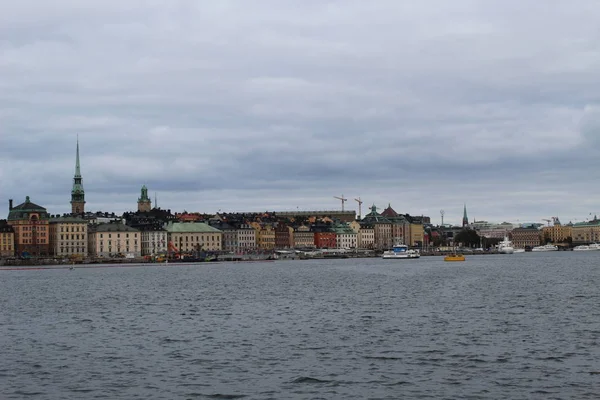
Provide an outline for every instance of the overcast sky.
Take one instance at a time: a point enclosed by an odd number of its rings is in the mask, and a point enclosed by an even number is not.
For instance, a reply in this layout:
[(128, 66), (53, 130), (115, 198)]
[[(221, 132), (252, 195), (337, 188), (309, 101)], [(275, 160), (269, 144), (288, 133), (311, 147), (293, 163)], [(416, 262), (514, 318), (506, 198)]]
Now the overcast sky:
[(356, 199), (381, 207), (390, 203), (398, 212), (429, 216), (439, 224), (441, 208), (445, 210), (445, 222), (459, 223), (466, 202), (470, 218), (515, 222), (536, 221), (553, 216), (576, 222), (600, 212), (598, 174), (600, 163), (600, 3), (594, 1), (486, 0), (375, 1), (349, 0), (180, 1), (176, 0), (23, 0), (5, 3), (0, 14), (0, 193), (4, 203), (0, 218), (7, 217), (9, 197), (19, 205), (27, 196), (53, 213), (69, 212), (77, 133), (81, 148), (81, 167), (88, 211), (133, 211), (143, 183), (161, 208), (203, 212), (314, 209), (340, 209), (340, 202), (332, 196), (347, 196), (346, 208), (358, 209)]

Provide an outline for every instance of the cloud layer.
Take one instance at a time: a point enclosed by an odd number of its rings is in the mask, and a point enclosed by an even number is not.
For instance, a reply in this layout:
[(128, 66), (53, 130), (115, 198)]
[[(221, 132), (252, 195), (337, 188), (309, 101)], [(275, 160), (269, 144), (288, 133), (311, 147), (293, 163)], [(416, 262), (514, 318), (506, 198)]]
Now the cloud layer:
[[(142, 183), (158, 195), (160, 207), (187, 211), (326, 209), (340, 208), (333, 196), (361, 197), (366, 203), (395, 206), (396, 211), (428, 215), (438, 221), (440, 208), (446, 211), (445, 221), (460, 222), (465, 201), (471, 217), (496, 221), (536, 221), (556, 215), (563, 220), (583, 220), (591, 213), (600, 213), (595, 173), (600, 162), (600, 32), (595, 28), (600, 7), (595, 1), (580, 0), (576, 6), (565, 2), (436, 0), (421, 2), (378, 1), (372, 4), (361, 1), (222, 1), (211, 3), (179, 0), (121, 1), (28, 0), (5, 6), (0, 16), (0, 194), (19, 203), (28, 195), (54, 213), (68, 212), (77, 134), (81, 145), (82, 169), (88, 209), (121, 212), (134, 209)], [(356, 208), (357, 203), (349, 201), (345, 207)]]

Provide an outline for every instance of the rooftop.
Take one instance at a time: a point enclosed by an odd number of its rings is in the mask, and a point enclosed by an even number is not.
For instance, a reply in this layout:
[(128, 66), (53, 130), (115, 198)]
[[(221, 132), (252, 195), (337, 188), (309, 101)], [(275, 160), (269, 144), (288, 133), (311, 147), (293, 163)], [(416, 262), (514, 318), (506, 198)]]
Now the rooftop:
[(193, 222), (174, 222), (176, 223), (171, 222), (166, 226), (166, 230), (171, 233), (221, 233), (221, 231), (205, 223)]

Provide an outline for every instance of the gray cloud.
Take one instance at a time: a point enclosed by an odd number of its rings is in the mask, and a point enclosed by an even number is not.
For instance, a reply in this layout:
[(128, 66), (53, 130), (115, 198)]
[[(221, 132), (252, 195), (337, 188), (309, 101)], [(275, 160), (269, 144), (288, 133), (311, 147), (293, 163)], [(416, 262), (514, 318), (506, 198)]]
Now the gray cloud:
[(564, 220), (583, 219), (598, 208), (593, 200), (599, 194), (594, 179), (600, 145), (600, 53), (596, 17), (600, 9), (595, 1), (582, 0), (575, 6), (564, 2), (512, 1), (400, 2), (389, 0), (370, 4), (360, 1), (265, 1), (251, 4), (241, 1), (198, 2), (182, 1), (40, 1), (28, 0), (5, 6), (0, 17), (0, 194), (19, 202), (27, 195), (53, 212), (68, 212), (76, 135), (80, 137), (84, 184), (89, 209), (121, 212), (133, 209), (142, 183), (159, 195), (159, 206), (176, 210), (251, 210), (340, 207), (332, 195), (361, 196), (366, 203), (391, 204), (399, 211), (438, 217), (440, 208), (446, 209), (446, 221), (460, 222), (463, 202), (477, 219), (525, 221), (557, 216)]

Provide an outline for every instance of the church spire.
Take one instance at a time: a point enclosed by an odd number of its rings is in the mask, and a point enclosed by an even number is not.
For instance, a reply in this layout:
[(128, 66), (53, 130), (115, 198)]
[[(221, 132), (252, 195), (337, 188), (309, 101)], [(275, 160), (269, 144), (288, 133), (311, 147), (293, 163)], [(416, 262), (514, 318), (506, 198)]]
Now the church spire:
[(76, 155), (76, 159), (75, 174), (73, 180), (73, 185), (72, 189), (71, 198), (72, 214), (76, 214), (78, 215), (84, 213), (85, 197), (84, 191), (82, 183), (82, 178), (80, 168), (79, 145), (79, 141), (77, 136)]
[(466, 202), (464, 205), (463, 218), (462, 222), (462, 226), (465, 227), (468, 225), (468, 219), (467, 215)]
[(78, 136), (77, 136), (76, 155), (76, 162), (75, 177), (81, 177), (80, 167), (79, 148), (79, 143)]

